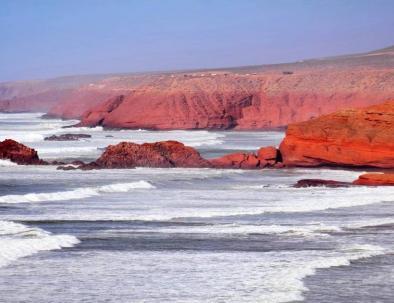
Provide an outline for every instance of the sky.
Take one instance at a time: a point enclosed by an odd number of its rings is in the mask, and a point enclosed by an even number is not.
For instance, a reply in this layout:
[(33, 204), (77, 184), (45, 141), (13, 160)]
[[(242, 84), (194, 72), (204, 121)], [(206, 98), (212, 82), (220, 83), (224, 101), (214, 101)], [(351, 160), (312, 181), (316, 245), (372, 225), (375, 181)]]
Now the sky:
[(0, 0), (0, 81), (49, 78), (58, 76), (82, 74), (153, 71), (199, 68), (211, 68), (288, 62), (305, 59), (367, 51), (394, 45), (394, 0), (106, 0)]

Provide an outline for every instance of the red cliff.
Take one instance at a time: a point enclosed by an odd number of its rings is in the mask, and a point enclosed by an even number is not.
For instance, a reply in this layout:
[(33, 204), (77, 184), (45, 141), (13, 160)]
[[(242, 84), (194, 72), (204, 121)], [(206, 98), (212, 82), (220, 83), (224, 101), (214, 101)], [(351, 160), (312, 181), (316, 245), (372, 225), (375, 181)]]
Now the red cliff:
[(281, 144), (280, 149), (283, 159), (284, 164), (288, 166), (315, 166), (328, 165), (351, 166), (364, 166), (388, 168), (394, 168), (394, 101), (389, 101), (382, 104), (372, 106), (361, 109), (353, 109), (343, 110), (308, 121), (292, 124), (288, 127), (285, 138)]
[(100, 125), (109, 127), (126, 128), (169, 129), (236, 129), (240, 130), (255, 129), (272, 129), (283, 127), (292, 122), (304, 121), (342, 108), (353, 107), (361, 107), (382, 102), (394, 96), (390, 83), (394, 86), (394, 75), (388, 71), (360, 70), (355, 73), (349, 70), (319, 71), (302, 70), (288, 76), (276, 71), (255, 74), (220, 73), (197, 74), (177, 74), (172, 77), (166, 76), (137, 87), (130, 92), (90, 107), (82, 116), (81, 125), (90, 126)]
[(66, 86), (63, 79), (56, 79), (38, 82), (0, 84), (0, 111), (46, 111), (50, 115), (65, 118), (82, 118), (81, 124), (89, 126), (101, 125), (109, 127), (164, 129), (272, 129), (285, 126), (293, 122), (303, 121), (344, 108), (358, 108), (380, 103), (394, 97), (394, 46), (383, 50), (362, 54), (343, 56), (285, 64), (255, 66), (205, 71), (194, 71), (117, 75), (86, 76), (82, 79), (67, 78)]

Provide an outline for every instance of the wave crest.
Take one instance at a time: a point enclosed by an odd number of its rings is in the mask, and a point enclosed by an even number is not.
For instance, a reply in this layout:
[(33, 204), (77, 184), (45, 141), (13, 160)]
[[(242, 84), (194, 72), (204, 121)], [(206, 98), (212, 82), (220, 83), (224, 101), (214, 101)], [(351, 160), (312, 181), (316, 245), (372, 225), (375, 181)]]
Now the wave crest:
[(16, 166), (17, 164), (9, 160), (1, 159), (0, 160), (0, 167), (3, 167)]
[(76, 237), (69, 235), (62, 234), (60, 235), (54, 235), (48, 232), (38, 228), (34, 228), (9, 221), (0, 221), (0, 267), (6, 266), (10, 263), (20, 258), (34, 254), (40, 251), (54, 250), (74, 246), (80, 242)]
[(126, 183), (118, 183), (112, 184), (96, 187), (83, 187), (72, 190), (66, 191), (55, 192), (47, 193), (32, 193), (21, 195), (12, 195), (0, 196), (0, 203), (24, 203), (33, 202), (54, 201), (73, 200), (82, 199), (103, 194), (104, 193), (126, 192), (130, 191), (134, 189), (151, 189), (155, 188), (153, 185), (146, 181), (141, 180), (136, 182)]

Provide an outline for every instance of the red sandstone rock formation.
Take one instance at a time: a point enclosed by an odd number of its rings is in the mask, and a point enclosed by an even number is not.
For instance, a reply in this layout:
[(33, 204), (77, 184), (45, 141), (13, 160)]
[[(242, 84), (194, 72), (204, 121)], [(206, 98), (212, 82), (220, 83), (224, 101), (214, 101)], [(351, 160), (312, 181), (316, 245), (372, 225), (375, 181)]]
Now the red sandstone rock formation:
[(226, 155), (222, 157), (210, 160), (211, 164), (216, 168), (225, 168), (246, 169), (259, 169), (260, 167), (260, 162), (256, 155), (252, 153), (234, 153), (232, 154)]
[(237, 125), (236, 121), (242, 117), (242, 109), (252, 105), (252, 99), (254, 94), (259, 91), (259, 83), (246, 77), (230, 76), (223, 76), (186, 78), (177, 76), (176, 78), (167, 77), (157, 82), (142, 86), (127, 95), (111, 99), (87, 111), (82, 118), (81, 125), (93, 126), (98, 125), (123, 128), (170, 129), (226, 129), (233, 128)]
[(176, 141), (162, 141), (162, 142), (138, 144), (126, 142), (122, 142), (116, 145), (112, 145), (108, 146), (104, 153), (94, 162), (87, 168), (123, 168), (146, 167), (160, 167), (164, 168), (175, 167), (187, 167), (191, 168), (198, 167), (211, 167), (210, 163), (201, 157), (199, 153), (194, 149)]
[(110, 76), (102, 76), (97, 80), (85, 79), (82, 86), (76, 86), (40, 83), (38, 89), (34, 83), (29, 83), (22, 87), (18, 84), (0, 85), (0, 110), (6, 111), (39, 110), (49, 111), (49, 115), (67, 118), (78, 118), (83, 116), (81, 124), (91, 126), (98, 125), (127, 128), (176, 129), (271, 129), (285, 126), (290, 123), (306, 120), (344, 108), (366, 106), (379, 103), (394, 97), (394, 47), (376, 52), (293, 63), (228, 69), (217, 71), (193, 71), (172, 73)]
[(354, 181), (353, 184), (358, 185), (383, 186), (381, 185), (388, 186), (394, 186), (394, 173), (368, 173), (366, 174), (360, 175), (357, 180)]
[(87, 164), (74, 162), (74, 163), (59, 166), (58, 169), (65, 170), (81, 169), (86, 170), (91, 169), (114, 168), (156, 167), (170, 168), (175, 167), (204, 168), (225, 168), (248, 169), (260, 169), (266, 167), (281, 167), (281, 159), (279, 151), (273, 147), (266, 147), (260, 148), (257, 154), (251, 153), (238, 153), (227, 155), (217, 159), (207, 160), (201, 157), (198, 151), (179, 142), (175, 141), (162, 141), (162, 142), (138, 144), (129, 142), (122, 142), (116, 145), (112, 145), (108, 146), (103, 154), (95, 161)]
[(26, 146), (15, 141), (10, 139), (6, 139), (0, 143), (0, 159), (7, 159), (18, 164), (24, 164), (22, 165), (33, 164), (45, 164), (45, 162), (39, 159), (36, 151)]
[(263, 147), (258, 150), (257, 154), (251, 153), (235, 153), (231, 154), (218, 158), (210, 160), (211, 164), (216, 168), (254, 169), (260, 169), (269, 166), (273, 166), (281, 161), (281, 157), (279, 151), (274, 147)]
[[(254, 75), (245, 75), (233, 73), (211, 76), (185, 78), (181, 75), (177, 75), (173, 78), (167, 77), (144, 85), (121, 97), (111, 99), (90, 108), (82, 116), (81, 125), (90, 126), (102, 125), (107, 127), (130, 128), (165, 129), (271, 129), (285, 126), (290, 122), (302, 121), (346, 107), (361, 107), (381, 102), (394, 96), (393, 90), (388, 88), (389, 83), (394, 84), (394, 76), (387, 71), (357, 71), (357, 81), (352, 71), (322, 71), (301, 71), (297, 74), (285, 76), (276, 72), (265, 73)], [(386, 79), (381, 82), (381, 78)]]
[(289, 125), (285, 138), (281, 144), (280, 149), (283, 159), (284, 164), (288, 166), (318, 166), (325, 165), (348, 166), (364, 166), (388, 168), (394, 168), (394, 101), (389, 101), (384, 103), (357, 110), (354, 109), (344, 110), (308, 121)]

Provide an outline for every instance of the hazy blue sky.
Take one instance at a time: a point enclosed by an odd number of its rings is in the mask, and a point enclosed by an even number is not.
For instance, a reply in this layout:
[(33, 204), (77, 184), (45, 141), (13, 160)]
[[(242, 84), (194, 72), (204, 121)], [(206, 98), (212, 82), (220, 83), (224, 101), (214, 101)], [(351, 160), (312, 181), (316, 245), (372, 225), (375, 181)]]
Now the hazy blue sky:
[(155, 0), (8, 0), (0, 0), (0, 81), (49, 77), (73, 74), (121, 72), (231, 66), (284, 62), (307, 58), (366, 51), (394, 44), (394, 0), (259, 0)]

